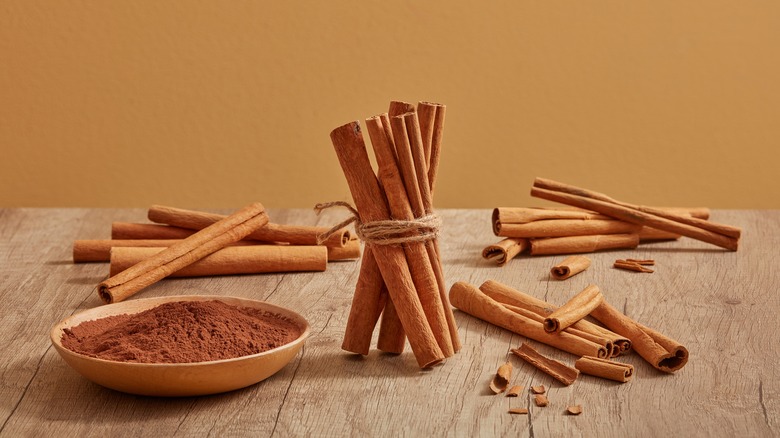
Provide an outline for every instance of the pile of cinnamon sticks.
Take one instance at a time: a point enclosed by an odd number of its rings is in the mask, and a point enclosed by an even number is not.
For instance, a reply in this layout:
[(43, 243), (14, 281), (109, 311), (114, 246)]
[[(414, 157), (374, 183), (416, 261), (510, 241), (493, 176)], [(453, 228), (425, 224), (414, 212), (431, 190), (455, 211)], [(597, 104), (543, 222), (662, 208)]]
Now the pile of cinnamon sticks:
[[(379, 239), (367, 243), (342, 345), (343, 350), (364, 355), (368, 354), (377, 320), (382, 316), (377, 345), (378, 350), (393, 353), (402, 353), (406, 337), (420, 367), (429, 367), (455, 354), (461, 347), (453, 314), (445, 288), (436, 236), (419, 240), (419, 232), (411, 231), (400, 236), (393, 236), (393, 241), (404, 243), (387, 245)], [(386, 220), (390, 229), (402, 227), (433, 216), (432, 199), (441, 149), (446, 106), (440, 104), (421, 102), (416, 106), (403, 102), (391, 102), (388, 112), (364, 120), (378, 168), (376, 174), (371, 165), (359, 121), (351, 122), (332, 131), (330, 136), (353, 198), (361, 222), (364, 226)]]
[(639, 206), (616, 200), (604, 194), (542, 178), (537, 178), (531, 192), (532, 196), (567, 204), (570, 208), (522, 208), (500, 207), (493, 210), (492, 227), (495, 235), (506, 239), (483, 249), (483, 258), (495, 260), (500, 267), (520, 253), (527, 252), (531, 255), (541, 255), (585, 253), (609, 249), (632, 249), (642, 243), (661, 240), (673, 240), (685, 236), (700, 240), (730, 250), (737, 250), (741, 232), (739, 228), (708, 221), (710, 213), (708, 208), (666, 208)]
[[(211, 230), (196, 246), (192, 240), (193, 236), (228, 218), (222, 215), (156, 205), (149, 208), (148, 218), (152, 223), (113, 222), (111, 230), (111, 239), (101, 240), (76, 240), (73, 246), (73, 259), (74, 263), (89, 262), (110, 262), (110, 276), (115, 277), (144, 261), (152, 260), (171, 248), (187, 246), (187, 260), (175, 269), (167, 268), (164, 276), (175, 277), (187, 277), (281, 272), (324, 271), (328, 261), (355, 259), (360, 258), (360, 241), (346, 229), (339, 230), (321, 244), (317, 244), (317, 236), (329, 229), (325, 227), (290, 225), (270, 223), (261, 204), (256, 204), (255, 216), (262, 219), (239, 235), (234, 227), (229, 227), (223, 232), (230, 235), (225, 244), (194, 259), (193, 254), (194, 247), (213, 243), (217, 235)], [(109, 292), (100, 296), (108, 302), (119, 301), (131, 295)]]
[[(607, 374), (601, 377), (627, 380), (633, 373), (634, 368), (609, 360), (633, 350), (658, 370), (670, 373), (681, 369), (688, 361), (688, 350), (672, 339), (629, 318), (607, 303), (598, 287), (594, 285), (588, 286), (559, 308), (503, 284), (490, 280), (478, 287), (462, 282), (455, 283), (450, 290), (450, 298), (453, 305), (468, 314), (536, 341), (584, 358), (577, 368), (582, 372)], [(569, 373), (567, 378), (561, 381), (567, 385), (572, 383), (578, 373)], [(586, 320), (585, 316), (591, 316), (604, 326)], [(559, 374), (560, 365), (546, 367)], [(526, 357), (537, 357), (526, 351)], [(531, 360), (539, 363), (546, 362), (538, 359)]]

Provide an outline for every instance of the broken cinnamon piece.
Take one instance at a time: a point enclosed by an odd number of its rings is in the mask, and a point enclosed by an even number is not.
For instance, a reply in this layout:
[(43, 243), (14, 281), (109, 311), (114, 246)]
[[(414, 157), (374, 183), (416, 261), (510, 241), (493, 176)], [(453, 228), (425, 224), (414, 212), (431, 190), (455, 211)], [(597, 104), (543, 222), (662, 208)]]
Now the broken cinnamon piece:
[(655, 265), (655, 261), (652, 259), (637, 259), (627, 258), (629, 259), (625, 259), (625, 261), (639, 264), (640, 265), (648, 265), (650, 266)]
[(579, 370), (569, 367), (562, 363), (544, 356), (539, 353), (527, 344), (523, 343), (519, 348), (510, 350), (512, 353), (526, 361), (541, 371), (551, 376), (565, 385), (570, 385), (575, 381), (579, 374)]
[(580, 415), (582, 412), (582, 406), (580, 405), (574, 405), (576, 406), (571, 406), (567, 408), (567, 413), (570, 415), (575, 415), (573, 416)]
[(523, 390), (524, 389), (523, 387), (518, 385), (513, 385), (507, 392), (506, 396), (509, 397), (518, 397)]
[(541, 385), (537, 386), (532, 386), (530, 389), (533, 394), (544, 394), (546, 391), (546, 389), (544, 385)]
[(507, 362), (498, 368), (497, 372), (494, 378), (490, 384), (490, 389), (496, 394), (503, 392), (507, 389), (508, 383), (511, 377), (513, 368), (510, 362)]
[(528, 414), (528, 409), (526, 408), (512, 408), (507, 411), (511, 414)]
[(548, 397), (547, 399), (546, 395), (540, 394), (536, 394), (538, 395), (535, 395), (534, 399), (536, 406), (540, 407), (544, 407), (548, 406), (549, 402)]
[(615, 362), (595, 357), (583, 356), (575, 362), (575, 368), (583, 373), (624, 383), (632, 379), (634, 369), (632, 365), (618, 362)]
[(638, 263), (625, 260), (616, 260), (613, 265), (614, 268), (646, 273), (653, 273), (654, 270), (645, 267)]
[(565, 280), (587, 269), (591, 264), (590, 259), (584, 256), (576, 255), (567, 258), (562, 262), (554, 266), (551, 270), (552, 277), (558, 280)]

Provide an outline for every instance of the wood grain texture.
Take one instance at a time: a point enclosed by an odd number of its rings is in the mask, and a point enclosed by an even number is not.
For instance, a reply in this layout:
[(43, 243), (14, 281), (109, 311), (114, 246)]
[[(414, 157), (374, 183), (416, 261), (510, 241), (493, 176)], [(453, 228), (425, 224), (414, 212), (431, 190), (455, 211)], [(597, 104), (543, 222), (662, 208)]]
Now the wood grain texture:
[[(713, 211), (712, 219), (744, 228), (740, 251), (730, 252), (690, 239), (644, 245), (636, 249), (591, 254), (592, 267), (565, 282), (551, 280), (548, 269), (566, 256), (519, 256), (500, 269), (480, 256), (482, 248), (493, 241), (489, 210), (439, 210), (444, 222), (441, 251), (447, 288), (457, 280), (478, 284), (492, 278), (560, 306), (588, 284), (597, 284), (608, 301), (634, 319), (680, 341), (691, 351), (690, 363), (673, 376), (658, 372), (633, 353), (619, 360), (635, 366), (635, 378), (624, 385), (585, 375), (568, 388), (506, 353), (525, 340), (547, 356), (572, 366), (576, 358), (455, 311), (464, 349), (433, 370), (420, 370), (410, 351), (397, 357), (373, 351), (366, 358), (342, 352), (340, 345), (359, 266), (356, 262), (332, 263), (324, 273), (271, 274), (187, 279), (166, 279), (138, 293), (137, 298), (182, 294), (234, 295), (264, 300), (298, 311), (308, 319), (314, 332), (297, 358), (275, 376), (246, 389), (208, 397), (160, 399), (127, 395), (96, 386), (71, 370), (49, 345), (48, 330), (59, 320), (78, 311), (101, 305), (93, 287), (109, 273), (107, 264), (71, 264), (72, 240), (109, 238), (111, 221), (141, 221), (145, 210), (75, 209), (0, 209), (0, 296), (2, 300), (0, 350), (0, 436), (71, 436), (140, 435), (280, 436), (295, 435), (567, 436), (572, 435), (601, 436), (766, 436), (780, 434), (780, 377), (778, 340), (780, 304), (776, 249), (780, 244), (780, 211)], [(509, 359), (515, 367), (511, 385), (547, 385), (548, 407), (537, 407), (525, 393), (518, 398), (490, 396), (487, 387), (498, 367)], [(325, 212), (320, 218), (305, 210), (269, 210), (270, 219), (277, 223), (329, 225), (343, 218), (340, 212)], [(611, 268), (615, 258), (650, 258), (656, 260), (656, 274), (643, 275)], [(569, 405), (582, 405), (584, 413), (576, 418), (564, 415)], [(506, 414), (509, 408), (528, 408), (530, 414), (521, 416)]]

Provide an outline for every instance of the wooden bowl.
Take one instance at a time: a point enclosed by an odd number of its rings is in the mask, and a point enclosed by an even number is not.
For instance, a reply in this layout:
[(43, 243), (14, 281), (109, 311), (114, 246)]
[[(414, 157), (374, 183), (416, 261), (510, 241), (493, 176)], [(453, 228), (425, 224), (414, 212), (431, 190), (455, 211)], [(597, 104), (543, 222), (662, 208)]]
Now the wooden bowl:
[[(310, 326), (302, 316), (290, 310), (260, 301), (235, 297), (215, 296), (172, 296), (166, 297), (132, 300), (93, 308), (66, 318), (53, 327), (50, 334), (54, 347), (67, 363), (86, 378), (98, 384), (115, 390), (139, 395), (162, 396), (189, 396), (219, 393), (246, 387), (266, 379), (281, 369), (293, 359), (310, 333)], [(275, 313), (290, 319), (300, 328), (301, 334), (296, 340), (268, 351), (231, 359), (190, 363), (161, 363), (157, 364), (120, 362), (94, 358), (74, 352), (62, 346), (61, 339), (65, 329), (87, 321), (114, 315), (138, 313), (165, 303), (179, 301), (202, 301), (217, 300), (231, 305), (255, 308)]]

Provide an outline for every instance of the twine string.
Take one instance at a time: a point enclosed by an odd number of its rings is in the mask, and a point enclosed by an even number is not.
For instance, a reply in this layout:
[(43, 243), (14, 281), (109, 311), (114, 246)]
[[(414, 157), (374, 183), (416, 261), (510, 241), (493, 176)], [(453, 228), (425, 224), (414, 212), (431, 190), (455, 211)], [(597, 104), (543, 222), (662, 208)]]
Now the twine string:
[(343, 201), (316, 204), (314, 210), (319, 215), (323, 210), (335, 207), (342, 207), (347, 209), (351, 212), (351, 216), (325, 232), (318, 235), (317, 240), (320, 244), (341, 229), (354, 222), (357, 236), (367, 244), (376, 245), (400, 245), (406, 243), (429, 241), (438, 237), (441, 225), (441, 220), (436, 214), (431, 213), (412, 220), (384, 220), (365, 222), (360, 221), (359, 213), (352, 205)]

